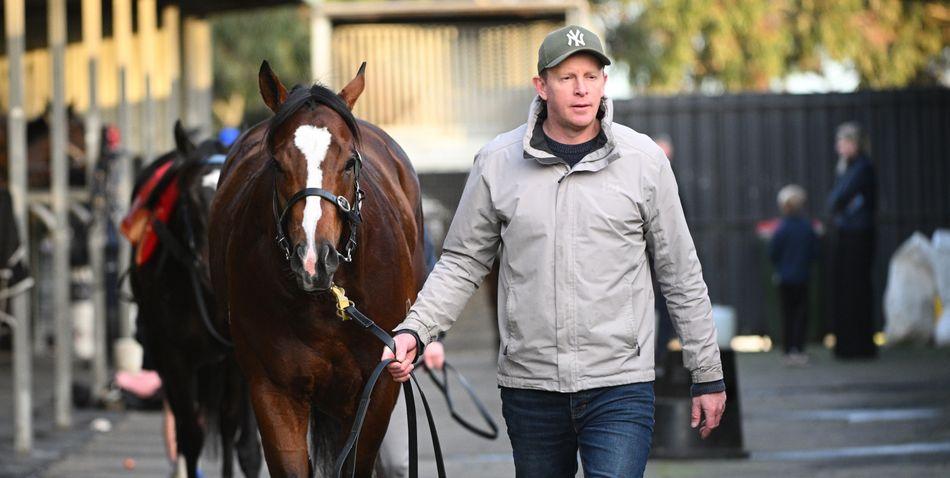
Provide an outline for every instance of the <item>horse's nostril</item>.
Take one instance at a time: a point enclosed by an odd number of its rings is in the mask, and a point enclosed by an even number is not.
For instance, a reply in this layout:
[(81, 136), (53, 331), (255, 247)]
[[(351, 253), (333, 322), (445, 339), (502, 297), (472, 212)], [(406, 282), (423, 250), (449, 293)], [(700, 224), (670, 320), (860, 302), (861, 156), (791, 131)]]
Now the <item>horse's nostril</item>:
[(320, 249), (320, 262), (321, 268), (327, 275), (333, 274), (339, 265), (338, 255), (334, 247), (328, 243), (324, 243)]

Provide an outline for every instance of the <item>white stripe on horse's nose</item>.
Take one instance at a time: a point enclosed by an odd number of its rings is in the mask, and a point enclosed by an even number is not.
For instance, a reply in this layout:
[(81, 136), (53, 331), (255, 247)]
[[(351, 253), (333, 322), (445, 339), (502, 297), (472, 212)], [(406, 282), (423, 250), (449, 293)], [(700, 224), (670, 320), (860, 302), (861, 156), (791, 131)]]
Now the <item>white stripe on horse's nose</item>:
[[(295, 132), (294, 144), (304, 156), (306, 163), (306, 188), (323, 188), (323, 173), (321, 167), (331, 142), (332, 137), (327, 128), (308, 125), (301, 125)], [(305, 199), (305, 205), (301, 225), (305, 235), (308, 248), (314, 249), (316, 229), (322, 214), (322, 199), (312, 196)], [(312, 272), (312, 268), (307, 271)]]
[(311, 276), (316, 275), (316, 271), (317, 257), (314, 249), (308, 246), (306, 253), (304, 257), (303, 264), (304, 270)]

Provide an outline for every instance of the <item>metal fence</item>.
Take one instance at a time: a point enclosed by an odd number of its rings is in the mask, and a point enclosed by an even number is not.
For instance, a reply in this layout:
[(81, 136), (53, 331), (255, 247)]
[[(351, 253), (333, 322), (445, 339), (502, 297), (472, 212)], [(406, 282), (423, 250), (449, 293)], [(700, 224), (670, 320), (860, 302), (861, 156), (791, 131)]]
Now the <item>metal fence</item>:
[[(859, 121), (871, 137), (871, 157), (878, 175), (878, 238), (874, 272), (876, 314), (880, 321), (880, 305), (889, 257), (914, 230), (930, 235), (936, 227), (950, 227), (950, 89), (930, 89), (813, 95), (749, 94), (714, 96), (645, 97), (616, 103), (615, 121), (650, 135), (669, 134), (675, 146), (673, 163), (687, 215), (713, 301), (736, 307), (740, 333), (778, 333), (765, 246), (755, 233), (756, 222), (778, 216), (775, 198), (780, 187), (795, 182), (809, 192), (808, 214), (827, 223), (823, 202), (833, 183), (835, 162), (834, 136), (837, 125), (847, 120)], [(422, 175), (423, 189), (453, 209), (457, 204), (463, 174)], [(818, 310), (828, 312), (828, 267), (819, 267)], [(832, 318), (826, 312), (812, 318), (819, 332), (830, 328)]]

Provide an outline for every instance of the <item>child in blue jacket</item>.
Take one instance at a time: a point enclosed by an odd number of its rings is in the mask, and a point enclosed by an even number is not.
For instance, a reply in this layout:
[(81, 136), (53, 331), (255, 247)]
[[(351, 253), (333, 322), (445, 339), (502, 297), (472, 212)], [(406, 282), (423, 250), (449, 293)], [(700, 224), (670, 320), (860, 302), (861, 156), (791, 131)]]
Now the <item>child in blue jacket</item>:
[(804, 365), (808, 359), (804, 352), (808, 319), (807, 310), (809, 274), (811, 263), (816, 259), (818, 250), (817, 237), (808, 218), (804, 215), (803, 210), (807, 196), (805, 190), (797, 185), (789, 185), (782, 188), (778, 195), (778, 204), (783, 216), (769, 243), (769, 255), (776, 272), (776, 280), (779, 293), (784, 333), (784, 350), (786, 363), (792, 365)]

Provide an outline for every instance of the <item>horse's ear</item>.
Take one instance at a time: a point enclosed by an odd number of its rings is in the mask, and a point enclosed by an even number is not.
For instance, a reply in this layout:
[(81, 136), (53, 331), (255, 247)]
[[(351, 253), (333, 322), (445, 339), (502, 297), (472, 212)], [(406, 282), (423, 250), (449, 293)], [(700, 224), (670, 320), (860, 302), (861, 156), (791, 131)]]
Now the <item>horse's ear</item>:
[(180, 120), (176, 120), (174, 128), (174, 134), (176, 145), (176, 149), (183, 158), (189, 158), (196, 148), (194, 144), (190, 139)]
[(364, 73), (367, 62), (363, 61), (355, 77), (343, 88), (339, 94), (341, 98), (345, 101), (349, 108), (352, 109), (356, 101), (363, 91), (365, 86), (365, 80)]
[(259, 88), (263, 99), (265, 103), (272, 111), (276, 113), (287, 97), (287, 91), (270, 67), (266, 60), (262, 62), (259, 73)]

